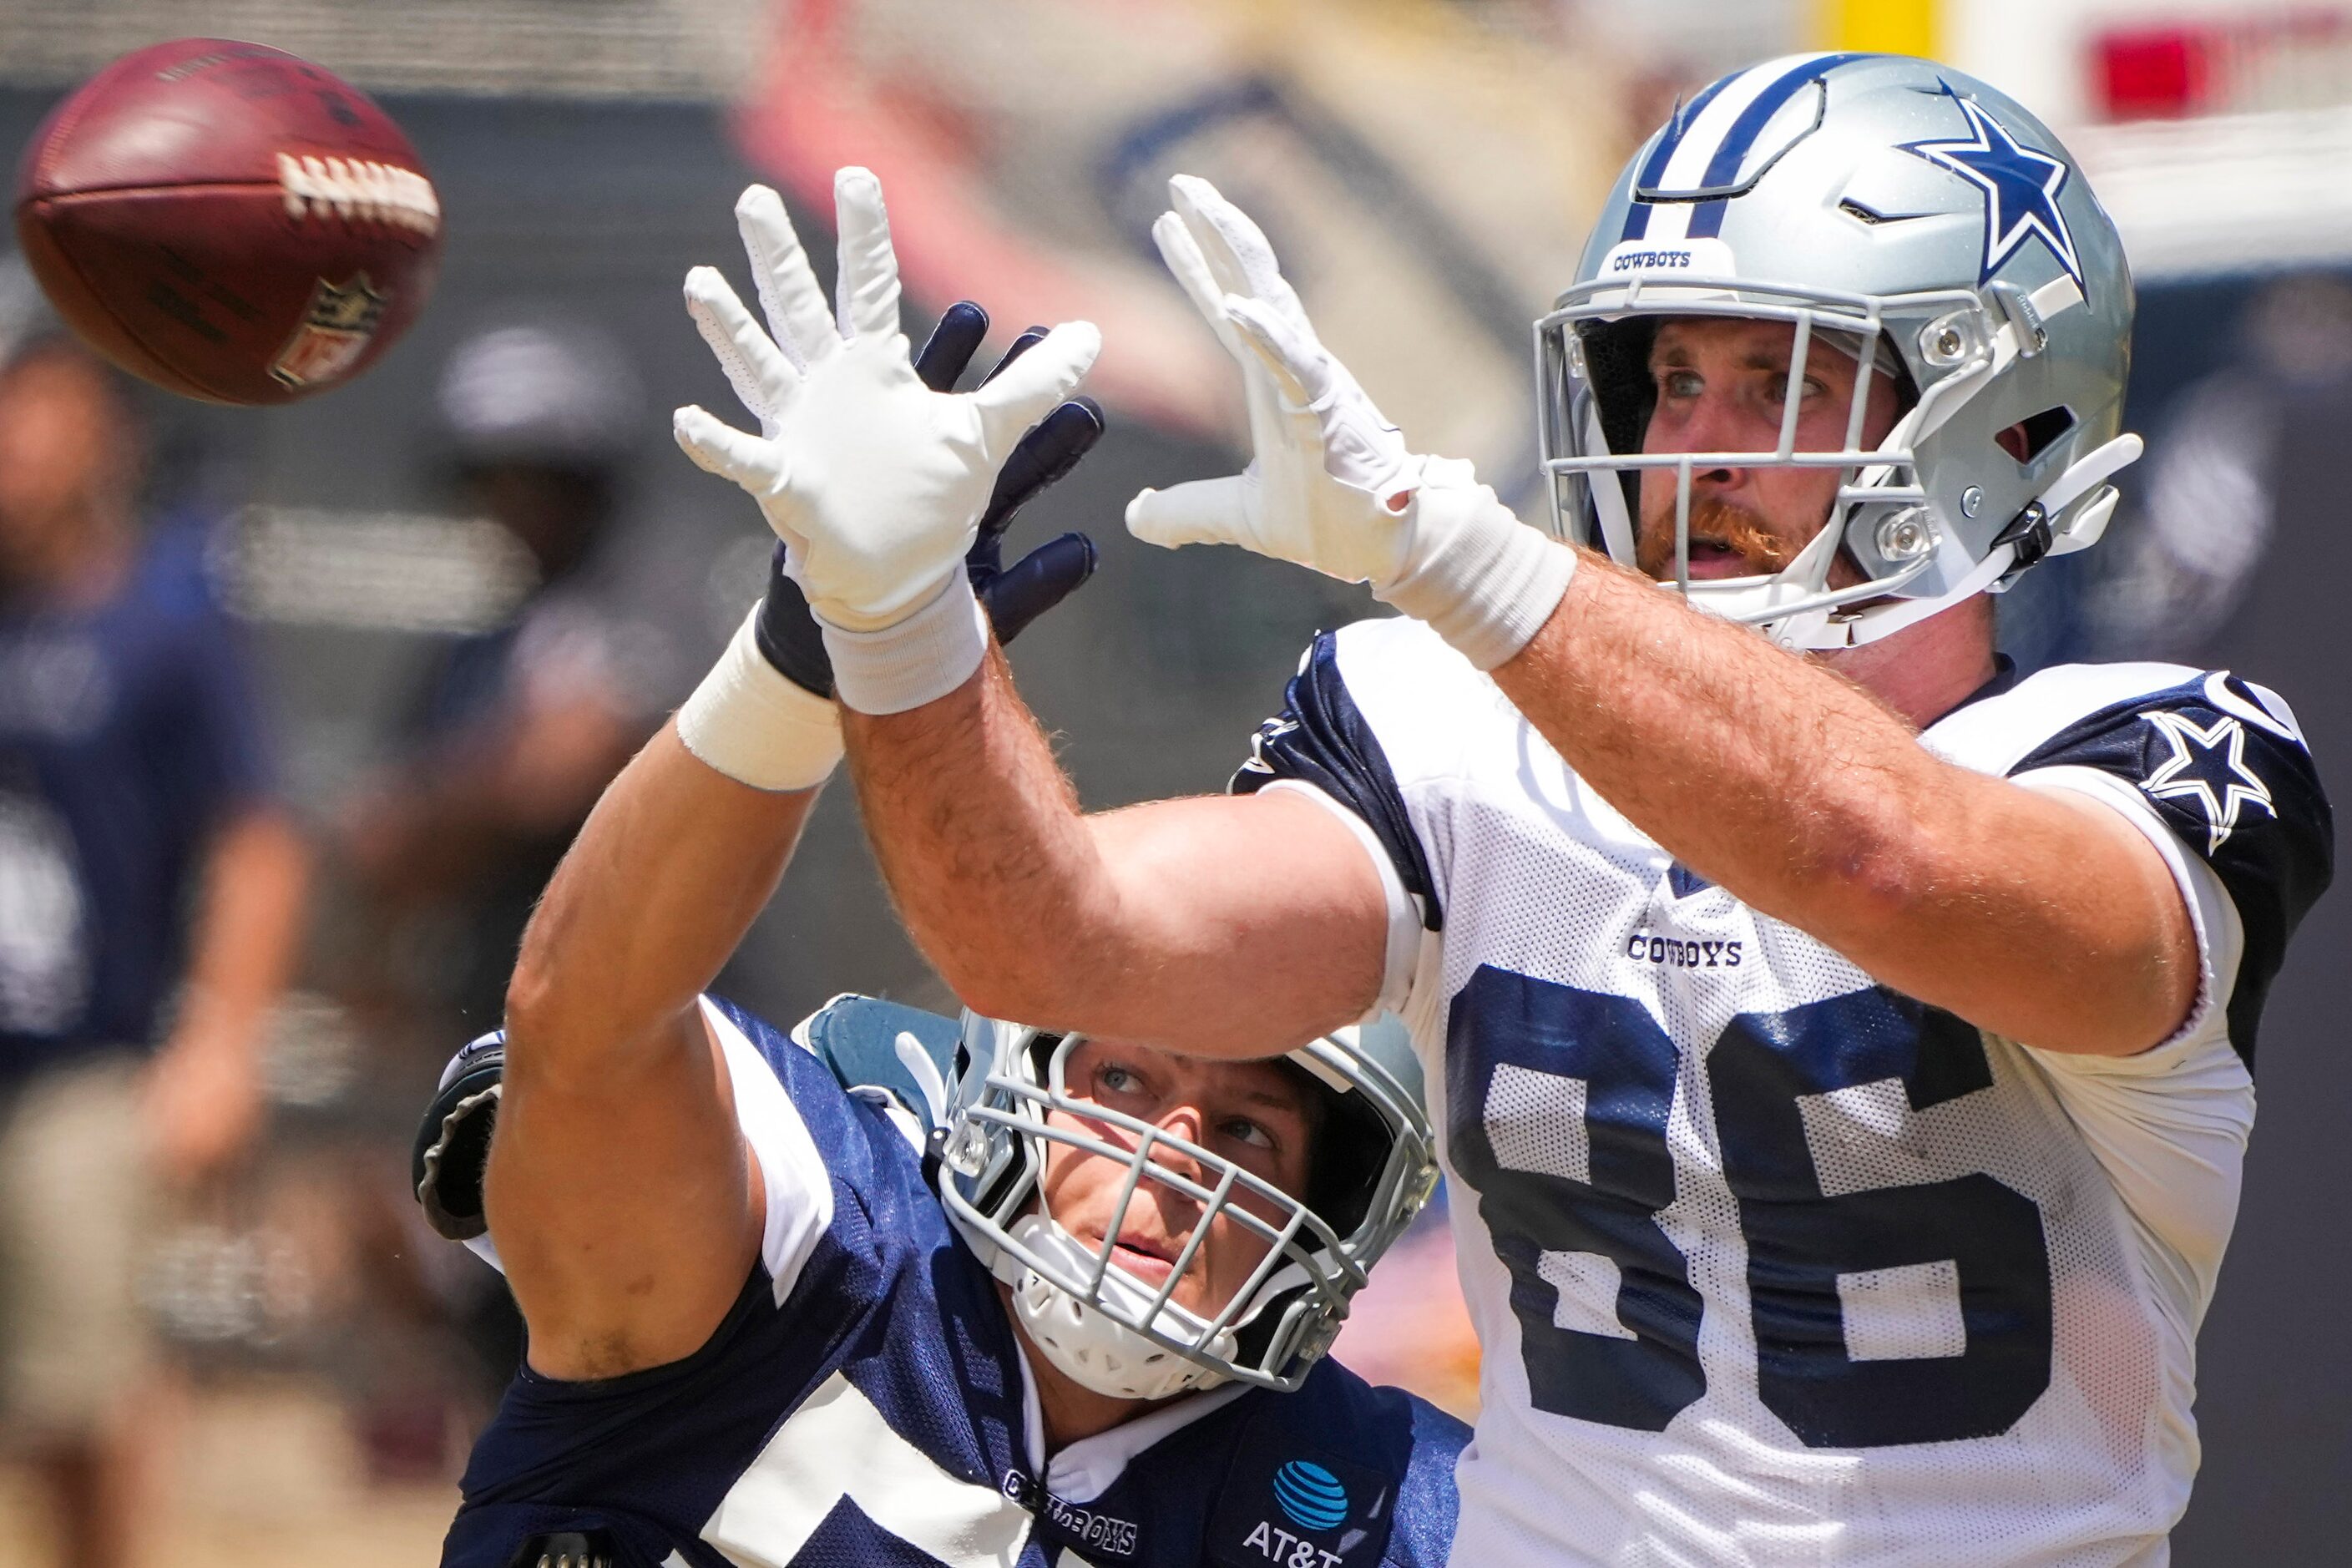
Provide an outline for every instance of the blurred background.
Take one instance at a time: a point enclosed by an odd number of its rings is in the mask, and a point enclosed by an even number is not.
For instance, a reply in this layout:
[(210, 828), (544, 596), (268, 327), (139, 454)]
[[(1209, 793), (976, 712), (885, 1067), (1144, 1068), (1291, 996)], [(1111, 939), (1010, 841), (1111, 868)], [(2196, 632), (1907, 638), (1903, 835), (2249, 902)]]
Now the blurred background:
[[(516, 1359), (519, 1332), (492, 1275), (425, 1230), (404, 1189), (414, 1121), (448, 1055), (490, 1026), (527, 908), (604, 780), (688, 689), (760, 589), (768, 536), (733, 489), (692, 469), (665, 435), (671, 405), (732, 402), (677, 304), (684, 270), (705, 260), (742, 278), (730, 203), (751, 179), (776, 184), (821, 254), (835, 165), (866, 163), (888, 190), (914, 334), (956, 297), (980, 300), (1000, 331), (1084, 314), (1104, 325), (1110, 435), (1015, 539), (1085, 527), (1103, 548), (1100, 575), (1018, 647), (1015, 668), (1091, 805), (1220, 788), (1311, 633), (1370, 610), (1353, 592), (1232, 552), (1148, 552), (1118, 521), (1134, 489), (1230, 468), (1239, 424), (1226, 366), (1149, 247), (1168, 173), (1199, 171), (1261, 215), (1325, 335), (1422, 447), (1465, 456), (1523, 509), (1535, 500), (1528, 326), (1567, 279), (1607, 181), (1679, 95), (1749, 59), (1813, 46), (1933, 53), (2011, 91), (2058, 127), (2119, 223), (2142, 290), (2128, 422), (2152, 442), (2104, 548), (2047, 564), (2003, 604), (2004, 639), (2021, 662), (2154, 656), (2234, 667), (2294, 703), (2338, 800), (2352, 799), (2351, 639), (2325, 575), (2352, 395), (2352, 3), (2182, 0), (5, 0), (0, 6), (0, 145), (19, 146), (57, 98), (118, 53), (189, 33), (262, 40), (319, 61), (375, 93), (421, 149), (446, 212), (445, 270), (430, 312), (363, 382), (269, 413), (174, 404), (39, 361), (43, 323), (19, 274), (0, 275), (0, 523), (38, 481), (110, 496), (131, 531), (46, 543), (47, 571), (112, 568), (187, 640), (156, 659), (197, 671), (205, 734), (185, 742), (177, 943), (151, 967), (157, 1055), (106, 1104), (132, 1105), (163, 1173), (133, 1277), (154, 1343), (91, 1352), (152, 1361), (134, 1436), (106, 1463), (44, 1463), (34, 1424), (0, 1411), (0, 1564), (67, 1562), (54, 1498), (109, 1524), (83, 1561), (272, 1568), (332, 1545), (386, 1563), (432, 1561), (466, 1447)], [(2331, 975), (2352, 950), (2343, 895), (2319, 905), (2279, 982), (2263, 1035), (2262, 1111), (2237, 1237), (2200, 1345), (2205, 1469), (2175, 1552), (2182, 1564), (2342, 1562), (2352, 1513), (2352, 1352), (2332, 1310), (2352, 1282), (2331, 1199), (2352, 1186), (2352, 1089)], [(892, 922), (842, 788), (719, 989), (784, 1024), (847, 989), (953, 1010)], [(80, 894), (25, 782), (0, 775), (0, 1012), (24, 1030), (89, 980), (55, 950)], [(1423, 1226), (1349, 1325), (1341, 1355), (1468, 1413), (1476, 1370), (1441, 1226)], [(0, 656), (0, 726), (69, 722), (77, 667), (41, 646)], [(23, 1107), (44, 1075), (0, 1070), (0, 1100)], [(0, 1203), (37, 1206), (33, 1176), (7, 1166)]]

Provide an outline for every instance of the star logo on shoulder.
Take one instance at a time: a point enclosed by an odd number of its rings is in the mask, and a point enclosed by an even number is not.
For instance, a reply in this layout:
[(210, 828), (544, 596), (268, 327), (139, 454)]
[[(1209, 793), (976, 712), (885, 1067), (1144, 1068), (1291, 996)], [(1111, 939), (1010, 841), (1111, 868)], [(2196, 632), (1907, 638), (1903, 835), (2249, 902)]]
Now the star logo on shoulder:
[(1945, 169), (1979, 188), (1985, 205), (1985, 249), (1979, 282), (1990, 276), (2031, 238), (2040, 237), (2078, 288), (2083, 280), (2081, 262), (2057, 199), (2072, 171), (2063, 161), (2020, 142), (1991, 113), (1973, 100), (1952, 92), (1947, 85), (1946, 91), (1966, 117), (1972, 133), (1965, 138), (1926, 141), (1904, 144), (1904, 150)]
[(2224, 715), (2206, 729), (2177, 711), (2156, 711), (2141, 715), (2168, 742), (2169, 752), (2139, 786), (2156, 799), (2194, 801), (2205, 819), (2209, 838), (2207, 854), (2216, 852), (2234, 830), (2242, 810), (2252, 805), (2274, 817), (2276, 811), (2269, 787), (2245, 763), (2245, 729), (2238, 719)]

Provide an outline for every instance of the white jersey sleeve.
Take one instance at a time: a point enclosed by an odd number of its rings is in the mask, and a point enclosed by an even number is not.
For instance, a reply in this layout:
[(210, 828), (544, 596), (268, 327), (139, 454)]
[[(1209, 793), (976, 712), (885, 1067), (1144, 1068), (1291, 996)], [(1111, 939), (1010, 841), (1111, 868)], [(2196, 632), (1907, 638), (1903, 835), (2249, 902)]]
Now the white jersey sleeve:
[(1510, 712), (1497, 688), (1420, 621), (1387, 619), (1360, 623), (1317, 637), (1285, 690), (1284, 708), (1261, 725), (1228, 788), (1236, 795), (1269, 789), (1300, 792), (1334, 809), (1347, 821), (1370, 857), (1387, 893), (1390, 926), (1381, 1009), (1405, 1015), (1430, 1000), (1422, 979), (1434, 980), (1444, 928), (1444, 785), (1461, 752), (1458, 731), (1417, 716), (1461, 713), (1464, 702), (1490, 711)]
[(2117, 813), (2159, 852), (2178, 885), (2198, 943), (2200, 984), (2189, 1016), (2170, 1038), (2133, 1058), (2034, 1051), (2034, 1057), (2152, 1244), (2148, 1257), (2189, 1324), (2202, 1321), (2235, 1214), (2242, 1155), (2254, 1115), (2252, 1065), (2262, 1002), (2283, 959), (2285, 939), (2327, 879), (2332, 853), (2330, 812), (2293, 713), (2276, 694), (2228, 675), (2168, 665), (2057, 666), (1961, 710), (1928, 731), (1925, 743), (1950, 760), (2038, 789), (2074, 793)]
[(707, 996), (700, 1001), (705, 1025), (720, 1047), (729, 1069), (738, 1124), (756, 1157), (765, 1190), (765, 1219), (761, 1253), (779, 1301), (790, 1294), (806, 1260), (833, 1223), (835, 1188), (806, 1123), (778, 1073), (730, 1010)]

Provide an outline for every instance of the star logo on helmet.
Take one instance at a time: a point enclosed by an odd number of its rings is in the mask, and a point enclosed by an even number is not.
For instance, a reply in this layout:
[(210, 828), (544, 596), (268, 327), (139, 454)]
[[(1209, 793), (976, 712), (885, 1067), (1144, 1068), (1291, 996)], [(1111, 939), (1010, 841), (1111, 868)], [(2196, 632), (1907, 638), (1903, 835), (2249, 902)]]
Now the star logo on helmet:
[(2155, 799), (2193, 801), (2208, 827), (2208, 855), (2216, 852), (2236, 828), (2242, 811), (2252, 806), (2275, 817), (2273, 798), (2265, 783), (2247, 766), (2244, 757), (2245, 731), (2235, 717), (2222, 716), (2206, 729), (2179, 712), (2157, 711), (2142, 715), (2169, 744), (2169, 752), (2139, 786)]
[(2057, 198), (2072, 173), (2065, 162), (2020, 142), (1992, 114), (1978, 103), (1953, 91), (1947, 83), (1944, 89), (1967, 118), (1972, 133), (1967, 138), (1926, 141), (1903, 144), (1903, 149), (1978, 186), (1985, 204), (1985, 251), (1979, 282), (1990, 278), (2032, 238), (2040, 238), (2079, 288), (2083, 280), (2082, 266)]

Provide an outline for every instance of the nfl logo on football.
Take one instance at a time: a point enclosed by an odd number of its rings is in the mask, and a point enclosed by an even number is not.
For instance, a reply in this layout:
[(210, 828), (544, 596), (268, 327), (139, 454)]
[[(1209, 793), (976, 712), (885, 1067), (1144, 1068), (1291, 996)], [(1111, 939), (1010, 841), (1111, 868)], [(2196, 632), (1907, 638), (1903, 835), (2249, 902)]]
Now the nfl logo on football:
[(383, 315), (387, 299), (374, 290), (363, 271), (339, 287), (320, 278), (299, 327), (270, 368), (270, 375), (288, 386), (301, 386), (333, 381), (347, 373), (366, 349)]

